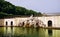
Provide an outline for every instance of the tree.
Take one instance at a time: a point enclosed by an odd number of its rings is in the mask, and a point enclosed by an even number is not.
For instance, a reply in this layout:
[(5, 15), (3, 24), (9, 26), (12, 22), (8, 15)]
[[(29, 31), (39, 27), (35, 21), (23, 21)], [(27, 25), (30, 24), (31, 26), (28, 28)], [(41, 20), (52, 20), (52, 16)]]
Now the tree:
[(42, 14), (32, 10), (29, 10), (23, 7), (17, 6), (14, 5), (9, 2), (8, 2), (4, 0), (0, 0), (0, 15), (4, 16), (17, 15), (29, 15), (29, 16), (33, 14), (34, 16), (38, 16), (42, 15)]
[(0, 2), (1, 2), (5, 0), (0, 0)]

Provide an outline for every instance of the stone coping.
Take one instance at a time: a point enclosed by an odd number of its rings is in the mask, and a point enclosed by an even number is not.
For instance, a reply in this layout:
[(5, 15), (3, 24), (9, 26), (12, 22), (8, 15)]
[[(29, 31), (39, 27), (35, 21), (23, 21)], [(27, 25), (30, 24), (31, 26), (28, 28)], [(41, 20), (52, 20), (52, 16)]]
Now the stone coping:
[[(39, 28), (48, 29), (59, 29), (60, 31), (60, 27), (38, 27), (39, 30)], [(34, 27), (21, 27), (23, 28), (36, 28)], [(13, 27), (19, 27), (21, 26), (12, 26)], [(1, 27), (7, 27), (5, 26), (0, 26)], [(12, 27), (10, 26), (8, 26), (8, 27)]]

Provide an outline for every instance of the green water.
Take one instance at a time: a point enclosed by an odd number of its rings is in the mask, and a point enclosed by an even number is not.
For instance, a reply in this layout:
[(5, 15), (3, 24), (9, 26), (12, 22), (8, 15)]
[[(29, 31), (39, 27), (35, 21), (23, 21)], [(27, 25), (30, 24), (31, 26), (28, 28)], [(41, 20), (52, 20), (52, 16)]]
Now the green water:
[(49, 29), (37, 28), (28, 28), (16, 27), (0, 27), (0, 37), (60, 37), (60, 30), (54, 29)]

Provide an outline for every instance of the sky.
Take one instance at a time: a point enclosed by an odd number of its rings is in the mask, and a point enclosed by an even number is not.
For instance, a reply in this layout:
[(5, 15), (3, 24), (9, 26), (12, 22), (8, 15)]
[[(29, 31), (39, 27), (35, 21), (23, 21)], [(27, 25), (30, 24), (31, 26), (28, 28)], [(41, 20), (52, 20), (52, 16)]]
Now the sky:
[(21, 6), (26, 8), (30, 10), (30, 9), (38, 12), (47, 13), (60, 13), (60, 0), (5, 0), (15, 5), (16, 6)]

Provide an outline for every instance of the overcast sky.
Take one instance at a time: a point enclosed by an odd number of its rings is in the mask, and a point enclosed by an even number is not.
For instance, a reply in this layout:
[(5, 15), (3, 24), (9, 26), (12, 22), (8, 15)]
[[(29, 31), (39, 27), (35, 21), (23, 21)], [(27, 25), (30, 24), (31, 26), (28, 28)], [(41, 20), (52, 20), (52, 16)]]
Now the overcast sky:
[(5, 0), (17, 6), (21, 6), (27, 8), (27, 9), (31, 9), (39, 12), (46, 13), (53, 13), (60, 12), (60, 0)]

